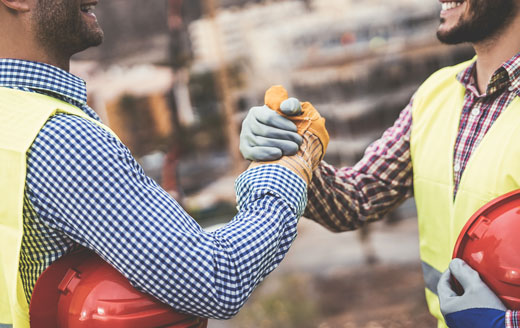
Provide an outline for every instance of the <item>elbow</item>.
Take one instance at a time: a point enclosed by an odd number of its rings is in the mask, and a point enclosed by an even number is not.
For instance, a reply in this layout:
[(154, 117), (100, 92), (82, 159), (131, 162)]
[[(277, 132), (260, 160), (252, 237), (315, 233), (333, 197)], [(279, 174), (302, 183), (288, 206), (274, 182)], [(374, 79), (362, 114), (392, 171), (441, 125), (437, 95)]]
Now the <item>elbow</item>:
[(209, 302), (200, 299), (196, 301), (197, 306), (191, 306), (189, 307), (177, 305), (170, 305), (173, 311), (179, 311), (179, 313), (185, 313), (197, 317), (211, 319), (223, 320), (227, 320), (231, 319), (238, 314), (243, 304), (232, 305), (228, 302), (218, 302), (218, 304), (214, 299)]
[(228, 320), (233, 318), (238, 312), (237, 310), (236, 312), (230, 313), (226, 313), (221, 315), (217, 315), (214, 319), (223, 320)]
[(356, 227), (347, 227), (341, 226), (343, 227), (333, 227), (331, 228), (327, 227), (327, 229), (331, 232), (336, 233), (340, 233), (355, 230), (358, 228)]
[(317, 223), (321, 224), (321, 225), (325, 228), (331, 232), (335, 233), (339, 233), (349, 231), (355, 230), (363, 226), (364, 224), (353, 222), (326, 222), (322, 221)]
[(212, 307), (209, 312), (210, 312), (212, 318), (222, 320), (227, 320), (232, 318), (237, 315), (246, 302), (250, 294), (250, 293), (242, 294), (244, 293), (236, 293), (236, 289), (232, 292), (226, 294), (228, 295), (220, 295), (213, 298)]
[(213, 319), (224, 320), (228, 320), (232, 318), (238, 314), (243, 305), (243, 303), (234, 306), (232, 305), (226, 304), (222, 304), (217, 306), (211, 310), (211, 316)]

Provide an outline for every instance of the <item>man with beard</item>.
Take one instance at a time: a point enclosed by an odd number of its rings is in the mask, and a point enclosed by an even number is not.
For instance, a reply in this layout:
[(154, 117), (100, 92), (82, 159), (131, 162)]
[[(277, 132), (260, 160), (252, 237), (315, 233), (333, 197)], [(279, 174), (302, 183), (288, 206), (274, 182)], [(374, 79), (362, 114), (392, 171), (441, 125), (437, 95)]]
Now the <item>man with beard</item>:
[[(441, 0), (440, 24), (437, 34), (440, 41), (450, 44), (465, 42), (471, 43), (477, 55), (473, 60), (437, 71), (421, 85), (392, 127), (385, 131), (381, 138), (369, 146), (363, 158), (353, 167), (336, 168), (323, 162), (314, 173), (309, 192), (309, 203), (304, 215), (334, 231), (350, 230), (382, 217), (405, 199), (413, 195), (417, 204), (420, 235), (420, 250), (426, 286), (426, 296), (430, 312), (439, 319), (439, 327), (445, 326), (444, 319), (453, 327), (505, 327), (520, 327), (517, 311), (508, 311), (471, 268), (460, 261), (450, 262), (455, 242), (461, 229), (474, 212), (489, 201), (512, 190), (520, 188), (520, 173), (518, 169), (520, 104), (517, 96), (520, 91), (520, 17), (518, 0)], [(244, 121), (241, 136), (241, 151), (245, 158), (255, 160), (271, 160), (282, 155), (292, 154), (298, 146), (294, 132), (284, 129), (287, 120), (261, 108), (252, 108)], [(439, 297), (437, 286), (443, 271), (448, 269), (449, 263), (451, 272), (465, 286), (465, 295), (459, 296), (451, 290), (448, 271), (439, 285)]]
[(125, 276), (133, 286), (177, 310), (199, 316), (226, 319), (237, 313), (252, 291), (282, 260), (296, 234), (296, 224), (306, 204), (306, 185), (311, 173), (308, 168), (321, 154), (311, 154), (304, 159), (300, 155), (285, 157), (275, 165), (258, 164), (244, 172), (236, 181), (238, 213), (228, 225), (214, 232), (206, 232), (163, 190), (143, 172), (128, 150), (87, 105), (85, 82), (68, 72), (70, 56), (103, 41), (103, 33), (93, 12), (98, 0), (0, 0), (0, 198), (0, 327), (29, 327), (28, 308), (36, 281), (44, 270), (61, 257), (83, 247), (92, 250)]

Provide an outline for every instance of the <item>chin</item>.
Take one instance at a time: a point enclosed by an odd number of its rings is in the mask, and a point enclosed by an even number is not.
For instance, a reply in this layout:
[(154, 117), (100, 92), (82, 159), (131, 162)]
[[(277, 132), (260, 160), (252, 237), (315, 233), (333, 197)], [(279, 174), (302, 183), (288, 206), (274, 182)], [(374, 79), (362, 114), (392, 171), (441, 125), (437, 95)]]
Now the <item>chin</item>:
[(81, 39), (80, 44), (81, 42), (81, 47), (84, 50), (91, 47), (95, 47), (101, 45), (104, 39), (104, 33), (102, 29), (100, 28), (96, 28), (98, 29), (88, 31), (87, 33), (83, 33), (84, 37), (82, 38)]
[(460, 23), (453, 26), (448, 27), (445, 22), (441, 22), (441, 24), (438, 29), (436, 33), (437, 38), (441, 43), (451, 45), (460, 44), (468, 41), (466, 33), (466, 29)]
[(69, 49), (68, 53), (72, 56), (88, 49), (94, 47), (96, 47), (102, 44), (104, 38), (102, 33), (100, 34), (94, 35), (90, 35), (88, 38), (84, 38), (80, 41), (75, 43), (75, 46), (71, 47), (70, 48), (70, 43), (68, 48)]
[(101, 31), (93, 38), (92, 39), (90, 43), (92, 44), (89, 46), (93, 47), (98, 46), (102, 44), (104, 40), (104, 35), (103, 31)]

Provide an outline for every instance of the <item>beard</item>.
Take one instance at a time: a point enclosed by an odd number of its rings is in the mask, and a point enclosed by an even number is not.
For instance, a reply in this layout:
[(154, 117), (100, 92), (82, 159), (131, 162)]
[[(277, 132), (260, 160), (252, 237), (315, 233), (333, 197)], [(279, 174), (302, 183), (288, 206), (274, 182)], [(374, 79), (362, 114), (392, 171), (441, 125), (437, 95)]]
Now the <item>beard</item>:
[[(437, 30), (437, 37), (442, 43), (449, 44), (457, 44), (467, 42), (472, 43), (476, 43), (493, 38), (508, 26), (517, 12), (517, 8), (515, 0), (467, 0), (469, 5), (468, 17), (462, 16), (454, 27), (447, 31)], [(443, 18), (440, 23), (444, 23)]]
[(35, 12), (34, 20), (36, 35), (40, 44), (50, 51), (70, 56), (93, 46), (97, 46), (102, 43), (104, 34), (102, 30), (96, 22), (90, 24), (85, 20), (81, 11), (79, 1), (73, 0), (38, 0)]

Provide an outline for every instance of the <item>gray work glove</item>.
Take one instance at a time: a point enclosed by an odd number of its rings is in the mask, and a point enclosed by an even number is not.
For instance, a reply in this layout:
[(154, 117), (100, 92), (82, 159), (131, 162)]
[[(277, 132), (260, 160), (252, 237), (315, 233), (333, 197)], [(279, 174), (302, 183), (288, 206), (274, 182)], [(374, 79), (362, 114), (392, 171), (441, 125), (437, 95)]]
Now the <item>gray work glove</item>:
[[(252, 107), (243, 122), (240, 137), (240, 150), (245, 159), (256, 161), (269, 161), (276, 160), (284, 156), (295, 155), (303, 141), (302, 137), (297, 133), (297, 129), (294, 123), (278, 114), (266, 106), (260, 106), (256, 107)], [(287, 115), (299, 115), (301, 112), (300, 102), (295, 98), (289, 98), (283, 102), (280, 106), (281, 111)]]
[[(494, 323), (503, 322), (506, 308), (500, 300), (481, 279), (477, 271), (474, 270), (461, 259), (456, 258), (451, 261), (449, 265), (449, 269), (442, 274), (437, 287), (441, 311), (449, 327), (484, 327), (495, 327)], [(459, 296), (453, 289), (450, 280), (450, 273), (458, 281), (464, 290), (463, 294)], [(471, 321), (476, 319), (480, 321), (476, 323)]]

